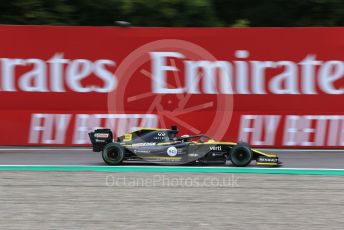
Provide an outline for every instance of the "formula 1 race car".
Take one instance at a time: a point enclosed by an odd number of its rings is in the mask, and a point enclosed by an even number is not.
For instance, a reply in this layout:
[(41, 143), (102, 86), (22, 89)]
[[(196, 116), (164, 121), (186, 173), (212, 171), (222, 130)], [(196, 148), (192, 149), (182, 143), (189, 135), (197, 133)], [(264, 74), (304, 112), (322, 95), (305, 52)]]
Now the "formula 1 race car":
[(122, 136), (118, 137), (116, 141), (113, 140), (113, 134), (110, 129), (97, 129), (89, 134), (90, 139), (93, 147), (93, 151), (98, 152), (102, 152), (102, 157), (105, 163), (112, 165), (116, 165), (120, 164), (124, 161), (132, 161), (143, 160), (162, 164), (177, 165), (192, 163), (207, 164), (215, 164), (219, 163), (224, 164), (228, 161), (232, 162), (232, 165), (242, 167), (249, 165), (253, 159), (258, 165), (275, 166), (280, 165), (277, 155), (264, 153), (260, 151), (253, 149), (247, 144), (243, 142), (233, 143), (235, 142), (219, 142), (212, 139), (208, 136), (203, 134), (188, 136), (190, 135), (177, 136), (178, 130), (176, 126), (172, 126), (171, 129), (157, 129), (143, 128), (130, 133), (127, 133)]

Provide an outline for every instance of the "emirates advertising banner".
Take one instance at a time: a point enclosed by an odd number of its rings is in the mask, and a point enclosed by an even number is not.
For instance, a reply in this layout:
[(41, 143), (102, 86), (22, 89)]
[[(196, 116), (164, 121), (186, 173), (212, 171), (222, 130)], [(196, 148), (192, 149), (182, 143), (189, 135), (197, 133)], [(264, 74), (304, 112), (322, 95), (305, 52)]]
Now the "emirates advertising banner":
[(142, 127), (154, 127), (165, 128), (175, 124), (180, 128), (180, 135), (204, 133), (218, 140), (233, 141), (244, 141), (256, 147), (306, 148), (342, 148), (344, 144), (344, 28), (136, 28), (100, 27), (0, 26), (0, 76), (1, 120), (0, 145), (86, 146), (90, 144), (87, 133), (101, 127), (109, 128), (118, 136)]

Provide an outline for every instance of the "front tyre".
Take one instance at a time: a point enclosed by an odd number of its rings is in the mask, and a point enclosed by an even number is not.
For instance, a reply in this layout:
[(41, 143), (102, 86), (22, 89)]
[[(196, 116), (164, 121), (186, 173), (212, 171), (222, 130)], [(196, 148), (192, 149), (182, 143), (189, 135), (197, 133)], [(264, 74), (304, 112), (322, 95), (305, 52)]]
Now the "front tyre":
[(121, 164), (124, 158), (124, 150), (122, 146), (118, 143), (110, 143), (106, 145), (102, 152), (102, 157), (105, 163), (109, 165), (116, 165)]
[(229, 156), (231, 161), (234, 166), (240, 167), (244, 167), (248, 165), (249, 165), (253, 158), (253, 154), (249, 146), (245, 143), (238, 143), (238, 144), (232, 147), (231, 151)]

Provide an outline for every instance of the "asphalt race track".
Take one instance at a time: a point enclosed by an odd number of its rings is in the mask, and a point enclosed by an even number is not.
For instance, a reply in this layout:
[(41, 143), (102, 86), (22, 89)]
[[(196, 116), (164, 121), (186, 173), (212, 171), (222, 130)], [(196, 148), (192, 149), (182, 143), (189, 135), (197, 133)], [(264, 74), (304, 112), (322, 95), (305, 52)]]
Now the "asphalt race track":
[[(97, 165), (101, 166), (106, 164), (102, 161), (101, 153), (94, 153), (88, 148), (43, 148), (37, 147), (29, 148), (7, 147), (2, 147), (0, 150), (0, 165)], [(340, 169), (344, 168), (344, 150), (298, 150), (276, 149), (263, 149), (264, 151), (278, 154), (281, 162), (283, 162), (282, 167), (293, 168), (333, 168)], [(253, 162), (252, 166), (254, 166)]]
[(0, 229), (12, 230), (23, 229), (30, 230), (45, 229), (73, 229), (77, 230), (118, 229), (250, 229), (264, 230), (269, 229), (277, 230), (292, 229), (343, 229), (344, 177), (330, 176), (252, 174), (158, 173), (63, 172), (62, 172), (2, 171), (0, 175)]
[[(326, 175), (308, 175), (237, 173), (130, 172), (118, 171), (114, 172), (84, 171), (56, 171), (52, 169), (45, 171), (34, 171), (25, 169), (0, 170), (0, 229), (12, 230), (23, 229), (31, 230), (44, 229), (82, 229), (86, 230), (109, 229), (251, 229), (282, 229), (343, 229), (344, 176)], [(0, 168), (13, 165), (74, 165), (106, 168), (99, 153), (94, 153), (88, 149), (9, 148), (4, 146), (0, 151)], [(342, 169), (344, 164), (344, 151), (304, 151), (276, 150), (271, 152), (278, 153), (286, 168), (323, 168)], [(159, 167), (154, 165), (149, 168)]]

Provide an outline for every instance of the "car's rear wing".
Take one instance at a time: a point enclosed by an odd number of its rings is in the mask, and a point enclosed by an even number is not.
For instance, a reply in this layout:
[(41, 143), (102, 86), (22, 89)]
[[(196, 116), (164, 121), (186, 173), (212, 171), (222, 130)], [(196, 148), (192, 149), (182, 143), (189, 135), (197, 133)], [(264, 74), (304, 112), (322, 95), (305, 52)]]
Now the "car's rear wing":
[(88, 133), (90, 139), (92, 144), (93, 150), (94, 152), (98, 152), (102, 151), (107, 144), (113, 142), (113, 134), (111, 130), (109, 129), (97, 129), (93, 132)]

